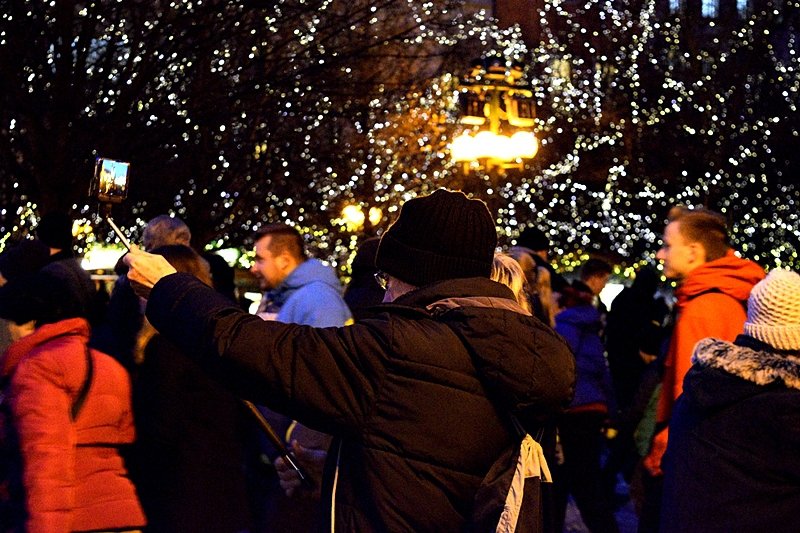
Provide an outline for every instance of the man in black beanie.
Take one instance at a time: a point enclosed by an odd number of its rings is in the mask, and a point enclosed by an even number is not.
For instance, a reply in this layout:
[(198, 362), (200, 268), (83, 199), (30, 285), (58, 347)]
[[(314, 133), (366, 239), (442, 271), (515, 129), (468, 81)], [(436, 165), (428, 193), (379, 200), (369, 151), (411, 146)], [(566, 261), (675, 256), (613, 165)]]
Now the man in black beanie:
[(538, 436), (571, 397), (575, 362), (563, 339), (519, 307), (510, 289), (489, 279), (497, 239), (494, 221), (485, 204), (457, 192), (441, 190), (406, 202), (394, 224), (383, 234), (375, 261), (386, 289), (384, 303), (373, 317), (342, 328), (318, 328), (264, 321), (240, 310), (189, 275), (177, 273), (161, 258), (136, 250), (128, 255), (129, 277), (149, 299), (146, 315), (154, 326), (191, 356), (223, 365), (235, 375), (228, 383), (237, 393), (285, 414), (310, 427), (334, 435), (322, 484), (322, 501), (334, 506), (322, 517), (324, 529), (348, 531), (452, 531), (496, 529), (499, 520), (526, 531), (542, 530), (542, 506), (511, 516), (503, 509), (516, 468), (522, 433)]

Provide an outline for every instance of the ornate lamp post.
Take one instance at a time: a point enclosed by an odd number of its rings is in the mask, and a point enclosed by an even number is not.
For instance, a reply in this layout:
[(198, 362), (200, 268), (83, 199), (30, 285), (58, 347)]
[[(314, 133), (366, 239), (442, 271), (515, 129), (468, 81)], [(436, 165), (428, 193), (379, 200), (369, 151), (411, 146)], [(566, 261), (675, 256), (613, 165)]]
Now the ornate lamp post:
[(460, 80), (461, 123), (481, 128), (473, 135), (471, 131), (466, 131), (454, 139), (450, 149), (453, 160), (463, 162), (468, 171), (471, 162), (480, 161), (487, 169), (495, 166), (501, 168), (520, 167), (524, 159), (534, 158), (538, 150), (538, 142), (532, 130), (535, 118), (535, 108), (531, 88), (522, 78), (522, 69), (517, 65), (508, 68), (500, 57), (474, 61), (468, 74)]

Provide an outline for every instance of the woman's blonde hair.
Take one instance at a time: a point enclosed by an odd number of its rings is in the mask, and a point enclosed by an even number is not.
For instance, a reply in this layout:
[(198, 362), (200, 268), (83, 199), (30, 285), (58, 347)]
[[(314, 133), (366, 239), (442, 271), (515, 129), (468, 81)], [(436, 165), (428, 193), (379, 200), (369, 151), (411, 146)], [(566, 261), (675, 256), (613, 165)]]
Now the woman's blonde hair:
[(496, 253), (493, 260), (491, 275), (491, 279), (507, 286), (511, 289), (519, 305), (529, 314), (531, 313), (530, 303), (528, 298), (526, 277), (520, 264), (514, 259), (508, 255), (503, 253)]
[(530, 252), (523, 248), (519, 247), (510, 247), (507, 253), (520, 264), (528, 284), (525, 289), (530, 299), (529, 302), (535, 298), (540, 304), (542, 316), (536, 315), (541, 318), (553, 328), (555, 324), (556, 302), (551, 287), (551, 275), (549, 270), (542, 266), (538, 266)]
[(537, 284), (536, 293), (541, 305), (543, 314), (547, 321), (548, 325), (554, 328), (555, 324), (556, 305), (551, 286), (551, 275), (547, 268), (540, 266), (537, 269)]

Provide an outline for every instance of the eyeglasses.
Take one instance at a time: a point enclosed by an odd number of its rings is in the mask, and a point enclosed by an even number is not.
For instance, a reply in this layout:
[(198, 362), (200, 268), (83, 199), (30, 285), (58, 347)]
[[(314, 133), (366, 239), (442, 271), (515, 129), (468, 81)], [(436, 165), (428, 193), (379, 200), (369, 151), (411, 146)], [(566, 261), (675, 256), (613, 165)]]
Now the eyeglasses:
[(389, 275), (381, 271), (377, 271), (374, 273), (374, 277), (379, 286), (385, 291), (387, 288), (389, 279)]

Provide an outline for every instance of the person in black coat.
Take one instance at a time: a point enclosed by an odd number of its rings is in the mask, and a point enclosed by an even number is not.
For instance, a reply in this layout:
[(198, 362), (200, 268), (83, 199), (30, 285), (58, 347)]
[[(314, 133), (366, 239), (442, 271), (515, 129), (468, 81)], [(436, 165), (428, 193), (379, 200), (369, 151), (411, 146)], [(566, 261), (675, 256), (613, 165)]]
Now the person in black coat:
[[(234, 388), (254, 401), (280, 411), (310, 427), (334, 435), (323, 482), (322, 499), (329, 507), (325, 526), (343, 531), (462, 531), (475, 524), (479, 491), (497, 479), (511, 481), (518, 461), (497, 461), (520, 449), (519, 425), (532, 436), (555, 416), (571, 398), (575, 376), (573, 356), (565, 342), (545, 324), (521, 312), (510, 289), (489, 279), (497, 238), (493, 218), (483, 202), (468, 199), (463, 193), (439, 190), (430, 195), (405, 202), (395, 223), (382, 235), (375, 264), (387, 277), (385, 305), (377, 316), (341, 328), (323, 328), (264, 321), (235, 308), (190, 276), (176, 272), (159, 257), (135, 250), (125, 259), (142, 295), (150, 291), (146, 315), (164, 336), (179, 344), (185, 353), (221, 362), (240, 377)], [(541, 529), (541, 514), (522, 512), (517, 531)], [(492, 504), (480, 525), (499, 521), (505, 498)]]
[(522, 231), (517, 239), (517, 246), (522, 248), (528, 251), (538, 267), (546, 268), (550, 275), (551, 290), (558, 295), (569, 286), (569, 282), (560, 274), (555, 269), (549, 261), (549, 252), (551, 244), (549, 239), (543, 231), (534, 226), (529, 226)]
[[(120, 258), (114, 270), (118, 277), (112, 290), (103, 321), (93, 329), (90, 345), (116, 358), (130, 373), (135, 369), (134, 354), (136, 340), (142, 327), (143, 317), (139, 299), (133, 291), (127, 278), (127, 267)], [(167, 245), (190, 245), (191, 235), (190, 229), (181, 219), (167, 215), (159, 215), (150, 220), (144, 228), (142, 236), (142, 246), (148, 251)]]
[(698, 342), (693, 357), (693, 365), (686, 375), (683, 390), (672, 413), (668, 445), (662, 464), (665, 475), (660, 532), (705, 533), (740, 531), (793, 532), (798, 530), (800, 502), (800, 351), (800, 274), (776, 268), (754, 287), (749, 298), (744, 334), (731, 343), (709, 338)]
[(655, 359), (658, 354), (664, 334), (663, 324), (669, 312), (669, 308), (662, 298), (655, 297), (658, 286), (658, 274), (653, 268), (643, 268), (638, 271), (635, 279), (631, 286), (624, 289), (614, 299), (607, 317), (605, 333), (609, 364), (618, 406), (623, 411), (631, 405), (646, 366)]
[[(247, 455), (245, 446), (250, 427), (241, 401), (172, 342), (160, 334), (145, 320), (135, 348), (137, 367), (133, 384), (133, 403), (137, 437), (131, 456), (131, 476), (135, 483), (148, 521), (147, 532), (196, 532), (233, 533), (249, 530), (252, 522), (247, 489)], [(181, 245), (168, 245), (154, 249), (153, 253), (162, 255), (180, 271), (189, 273), (204, 284), (211, 285), (211, 279), (207, 263), (191, 248)]]

